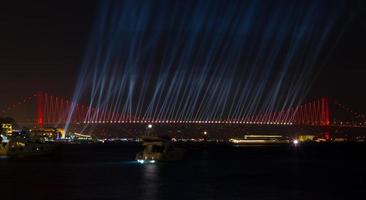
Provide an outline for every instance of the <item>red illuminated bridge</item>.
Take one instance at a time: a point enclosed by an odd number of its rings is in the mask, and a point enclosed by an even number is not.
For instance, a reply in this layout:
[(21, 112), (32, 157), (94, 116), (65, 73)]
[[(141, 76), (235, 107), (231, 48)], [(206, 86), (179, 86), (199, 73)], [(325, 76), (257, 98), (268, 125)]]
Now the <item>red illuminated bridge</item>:
[[(62, 126), (68, 121), (73, 124), (132, 124), (136, 123), (141, 124), (147, 123), (162, 124), (226, 124), (270, 126), (307, 126), (330, 127), (357, 127), (366, 128), (365, 115), (356, 112), (348, 107), (333, 100), (323, 97), (313, 101), (279, 112), (263, 113), (239, 119), (204, 120), (194, 119), (163, 119), (147, 118), (136, 116), (132, 116), (124, 114), (96, 108), (74, 103), (64, 98), (50, 95), (39, 91), (38, 93), (30, 96), (14, 104), (7, 107), (2, 110), (2, 115), (7, 115), (11, 116), (15, 113), (19, 113), (19, 109), (23, 112), (16, 118), (19, 123), (28, 124), (38, 124), (39, 127), (48, 126)], [(72, 107), (74, 107), (74, 114), (68, 119), (68, 116)], [(28, 114), (23, 114), (27, 112), (28, 110)]]

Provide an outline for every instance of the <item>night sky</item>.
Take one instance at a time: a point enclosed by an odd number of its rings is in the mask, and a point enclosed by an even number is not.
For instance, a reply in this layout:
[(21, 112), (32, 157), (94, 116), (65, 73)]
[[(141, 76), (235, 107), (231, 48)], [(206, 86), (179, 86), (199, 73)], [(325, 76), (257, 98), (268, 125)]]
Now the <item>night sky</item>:
[[(83, 57), (95, 16), (98, 4), (94, 1), (20, 1), (22, 2), (2, 3), (0, 10), (0, 71), (1, 75), (0, 84), (0, 105), (5, 105), (41, 90), (59, 96), (72, 96), (77, 79), (79, 67), (82, 63)], [(311, 90), (308, 99), (328, 95), (361, 112), (366, 113), (366, 95), (365, 91), (366, 81), (366, 3), (354, 1), (346, 9), (351, 17), (345, 26), (339, 40), (329, 49), (329, 53), (323, 53), (322, 63), (318, 66), (320, 73)]]

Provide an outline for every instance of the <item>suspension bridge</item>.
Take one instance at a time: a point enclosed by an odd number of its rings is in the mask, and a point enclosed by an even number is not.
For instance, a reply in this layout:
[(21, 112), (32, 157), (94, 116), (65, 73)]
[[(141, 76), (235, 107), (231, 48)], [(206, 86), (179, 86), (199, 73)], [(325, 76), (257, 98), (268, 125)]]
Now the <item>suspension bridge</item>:
[[(190, 118), (147, 118), (143, 116), (135, 116), (128, 113), (122, 113), (96, 107), (92, 107), (73, 102), (65, 98), (54, 96), (44, 92), (38, 92), (15, 103), (4, 108), (0, 111), (3, 116), (14, 116), (11, 114), (22, 112), (22, 115), (16, 118), (18, 123), (37, 126), (41, 128), (45, 126), (63, 126), (67, 123), (71, 124), (86, 125), (90, 124), (94, 125), (103, 124), (107, 125), (110, 124), (163, 124), (226, 124), (237, 125), (260, 126), (308, 126), (325, 128), (332, 127), (366, 128), (366, 124), (365, 115), (357, 112), (353, 110), (349, 107), (327, 97), (323, 97), (282, 111), (256, 114), (251, 116), (246, 116), (242, 118), (210, 119)], [(72, 107), (74, 111), (70, 116)]]

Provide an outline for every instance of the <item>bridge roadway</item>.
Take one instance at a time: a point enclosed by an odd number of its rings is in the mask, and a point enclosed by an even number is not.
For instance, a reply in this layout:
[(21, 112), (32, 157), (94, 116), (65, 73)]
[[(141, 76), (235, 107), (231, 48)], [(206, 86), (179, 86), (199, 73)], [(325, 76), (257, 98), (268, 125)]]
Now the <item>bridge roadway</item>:
[[(243, 134), (280, 134), (290, 136), (301, 134), (307, 134), (316, 135), (328, 132), (331, 134), (344, 134), (356, 136), (361, 135), (366, 135), (366, 127), (330, 125), (331, 126), (315, 126), (303, 125), (259, 124), (237, 124), (213, 123), (209, 124), (205, 123), (160, 123), (152, 124), (152, 129), (148, 130), (148, 123), (122, 123), (124, 124), (105, 123), (97, 124), (99, 123), (89, 124), (78, 123), (69, 125), (70, 131), (78, 132), (83, 129), (87, 133), (94, 134), (100, 137), (135, 137), (140, 136), (146, 133), (146, 131), (152, 131), (161, 134), (168, 135), (172, 137), (206, 137), (202, 134), (206, 131), (208, 132), (208, 137), (224, 139), (243, 136)], [(43, 127), (56, 127), (61, 128), (65, 126), (62, 124), (48, 124)]]

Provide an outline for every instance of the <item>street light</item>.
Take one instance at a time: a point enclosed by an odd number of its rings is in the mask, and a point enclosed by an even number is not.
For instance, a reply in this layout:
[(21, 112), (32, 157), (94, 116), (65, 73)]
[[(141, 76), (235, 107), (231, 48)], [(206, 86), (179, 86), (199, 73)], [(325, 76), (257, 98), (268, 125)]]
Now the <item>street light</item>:
[(148, 124), (148, 128), (150, 129), (154, 126), (152, 124)]
[(207, 131), (204, 131), (203, 134), (206, 135), (207, 135)]

